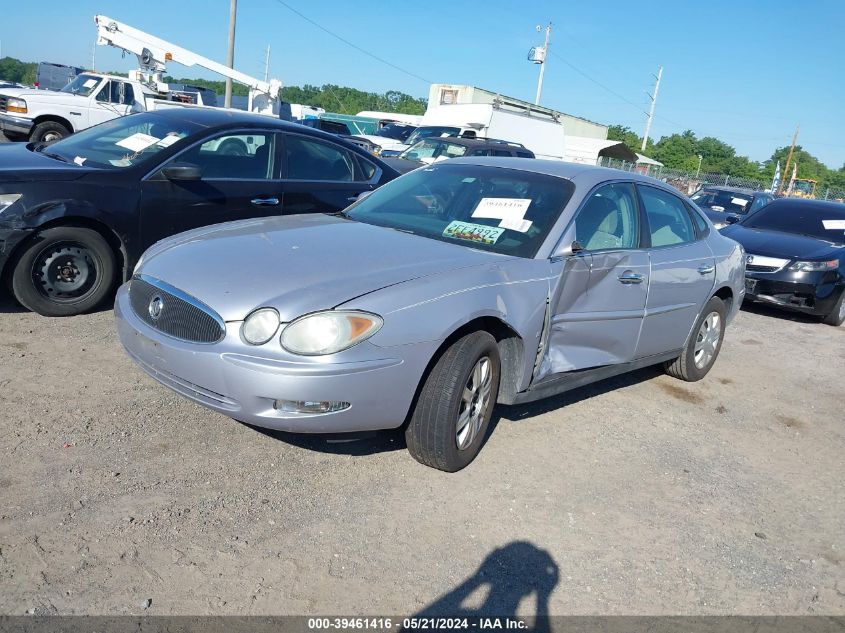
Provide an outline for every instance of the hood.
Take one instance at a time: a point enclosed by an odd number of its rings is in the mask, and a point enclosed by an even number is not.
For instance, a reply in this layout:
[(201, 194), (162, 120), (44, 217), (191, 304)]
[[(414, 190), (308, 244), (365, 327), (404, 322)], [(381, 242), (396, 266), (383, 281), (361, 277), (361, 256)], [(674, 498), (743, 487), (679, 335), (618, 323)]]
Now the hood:
[(226, 321), (242, 320), (253, 309), (264, 306), (276, 307), (284, 323), (312, 311), (333, 308), (364, 294), (413, 279), (500, 260), (503, 256), (346, 219), (342, 217), (314, 214), (230, 222), (187, 232), (159, 242), (148, 250), (136, 272), (154, 277), (184, 291), (210, 306)]
[(361, 138), (363, 138), (383, 149), (395, 150), (400, 149), (404, 149), (405, 145), (399, 140), (377, 135), (357, 135)]
[(397, 157), (383, 157), (382, 161), (393, 168), (401, 174), (407, 173), (413, 170), (425, 165), (423, 162), (413, 161)]
[(82, 106), (88, 104), (90, 98), (65, 92), (49, 90), (23, 88), (21, 89), (4, 89), (0, 90), (0, 94), (11, 97), (22, 98), (28, 103), (43, 102), (48, 102), (52, 105), (57, 105)]
[(69, 164), (32, 150), (33, 144), (17, 143), (2, 143), (0, 147), (0, 183), (44, 181), (63, 181), (76, 180), (92, 170)]
[(733, 224), (720, 230), (721, 234), (740, 243), (748, 253), (773, 257), (784, 258), (815, 260), (833, 258), (842, 254), (843, 246), (838, 246), (828, 241), (815, 237), (745, 227), (740, 224)]

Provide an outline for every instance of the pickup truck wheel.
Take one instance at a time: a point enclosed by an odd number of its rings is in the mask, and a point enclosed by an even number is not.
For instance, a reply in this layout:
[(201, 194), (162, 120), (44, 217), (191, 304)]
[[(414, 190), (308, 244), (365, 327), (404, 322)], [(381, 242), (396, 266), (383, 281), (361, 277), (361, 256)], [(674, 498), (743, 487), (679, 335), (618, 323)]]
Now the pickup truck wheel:
[(53, 121), (47, 121), (39, 124), (34, 127), (30, 134), (30, 142), (52, 142), (68, 136), (72, 133), (68, 128), (61, 124)]
[(484, 441), (497, 397), (500, 373), (500, 358), (496, 339), (487, 332), (474, 332), (459, 339), (442, 354), (426, 379), (405, 432), (406, 443), (410, 454), (421, 463), (446, 472), (455, 472), (467, 466), (477, 455)]
[(839, 326), (845, 323), (845, 288), (842, 288), (839, 299), (835, 305), (833, 310), (823, 319), (823, 323), (834, 326)]
[(95, 308), (111, 291), (116, 280), (117, 265), (115, 254), (104, 238), (96, 231), (79, 227), (55, 227), (39, 231), (17, 260), (12, 273), (12, 289), (16, 299), (25, 307), (43, 316), (66, 316), (79, 314)]
[(724, 336), (726, 309), (724, 302), (718, 297), (712, 297), (707, 303), (696, 321), (691, 334), (680, 356), (664, 365), (666, 373), (676, 378), (689, 382), (693, 382), (703, 379), (712, 367), (720, 351)]

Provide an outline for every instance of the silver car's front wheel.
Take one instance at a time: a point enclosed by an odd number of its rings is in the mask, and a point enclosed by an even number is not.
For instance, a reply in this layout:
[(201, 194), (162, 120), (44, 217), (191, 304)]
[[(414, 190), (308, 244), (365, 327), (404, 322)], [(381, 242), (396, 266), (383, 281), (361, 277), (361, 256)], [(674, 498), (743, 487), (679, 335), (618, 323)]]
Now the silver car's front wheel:
[(412, 456), (422, 463), (441, 470), (452, 472), (462, 469), (474, 459), (483, 444), (497, 397), (500, 377), (500, 360), (498, 342), (489, 332), (477, 331), (463, 336), (450, 345), (439, 357), (424, 380), (405, 432), (407, 447)]
[(675, 359), (665, 364), (665, 371), (670, 375), (685, 381), (692, 382), (702, 379), (712, 367), (720, 351), (724, 335), (724, 327), (727, 310), (725, 303), (721, 298), (713, 296), (709, 299), (692, 328), (689, 338), (679, 356)]
[(465, 450), (471, 446), (483, 424), (491, 389), (491, 359), (486, 356), (479, 359), (472, 371), (467, 382), (464, 387), (456, 427), (456, 442), (458, 450)]
[(716, 354), (717, 347), (721, 340), (722, 321), (719, 313), (715, 311), (711, 311), (702, 321), (697, 334), (694, 350), (694, 358), (695, 366), (699, 369), (703, 369), (708, 366), (713, 360)]

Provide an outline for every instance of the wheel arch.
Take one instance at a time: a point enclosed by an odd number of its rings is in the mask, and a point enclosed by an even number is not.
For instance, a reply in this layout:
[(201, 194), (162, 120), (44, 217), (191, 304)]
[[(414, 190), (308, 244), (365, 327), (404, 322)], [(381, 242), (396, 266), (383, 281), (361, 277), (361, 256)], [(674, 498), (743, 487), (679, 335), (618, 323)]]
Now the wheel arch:
[(734, 299), (734, 294), (732, 288), (729, 286), (725, 285), (715, 290), (712, 296), (720, 298), (725, 303), (726, 309), (726, 314), (731, 315)]
[(38, 125), (45, 122), (55, 122), (67, 128), (72, 134), (76, 131), (73, 125), (69, 120), (57, 115), (48, 114), (36, 116), (33, 120), (33, 128)]

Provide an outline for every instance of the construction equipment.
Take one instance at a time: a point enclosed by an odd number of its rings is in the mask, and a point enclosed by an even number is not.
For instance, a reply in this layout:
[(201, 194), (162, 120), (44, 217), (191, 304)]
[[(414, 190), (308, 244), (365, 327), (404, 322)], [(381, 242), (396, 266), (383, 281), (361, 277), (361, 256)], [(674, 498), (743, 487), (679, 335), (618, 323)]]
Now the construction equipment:
[(129, 79), (141, 82), (157, 93), (167, 94), (169, 90), (168, 84), (163, 81), (163, 74), (166, 70), (166, 63), (172, 61), (189, 67), (198, 66), (249, 87), (248, 111), (264, 114), (278, 116), (281, 102), (279, 95), (282, 84), (278, 79), (263, 81), (231, 68), (106, 16), (96, 15), (95, 19), (98, 35), (97, 44), (113, 46), (136, 55), (139, 63), (139, 69), (130, 72)]
[(795, 179), (794, 183), (791, 188), (790, 196), (792, 197), (810, 199), (815, 199), (815, 194), (817, 185), (817, 181), (813, 179)]

